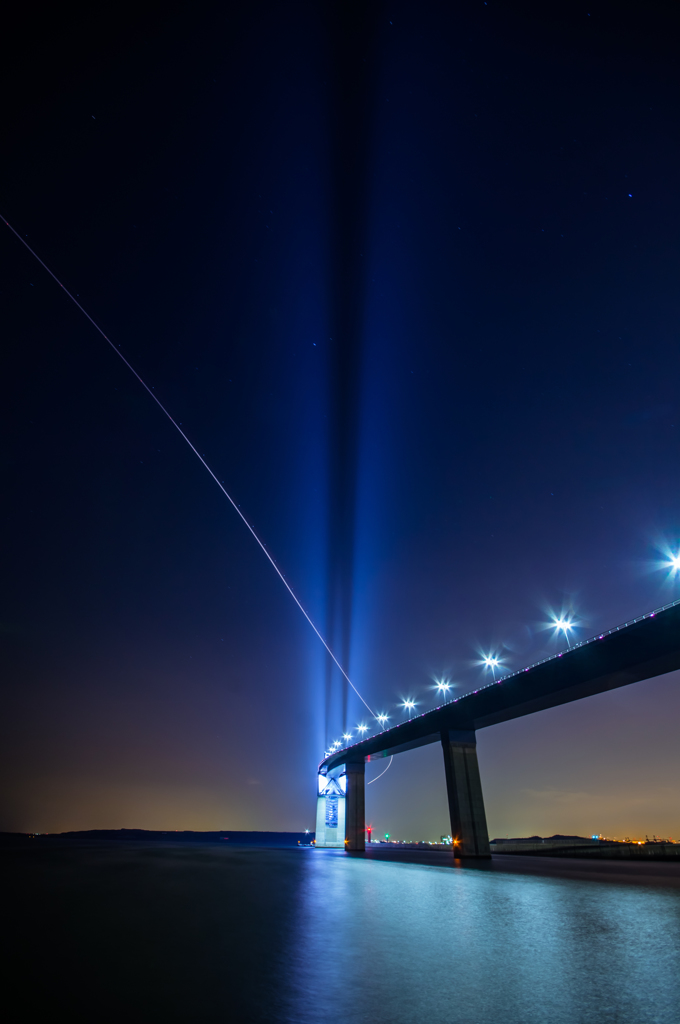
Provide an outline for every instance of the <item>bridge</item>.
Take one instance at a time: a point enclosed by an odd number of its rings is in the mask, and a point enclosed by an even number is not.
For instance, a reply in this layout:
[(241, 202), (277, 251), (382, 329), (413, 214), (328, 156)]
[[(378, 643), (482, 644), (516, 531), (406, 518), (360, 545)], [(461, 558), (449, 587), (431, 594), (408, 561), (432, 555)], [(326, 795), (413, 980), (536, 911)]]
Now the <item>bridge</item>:
[(680, 669), (680, 600), (576, 644), (554, 656), (520, 670), (357, 743), (330, 753), (319, 766), (316, 835), (316, 846), (361, 851), (365, 849), (364, 773), (366, 761), (390, 756), (434, 742), (442, 744), (452, 836), (457, 856), (484, 858), (491, 856), (476, 748), (476, 730)]

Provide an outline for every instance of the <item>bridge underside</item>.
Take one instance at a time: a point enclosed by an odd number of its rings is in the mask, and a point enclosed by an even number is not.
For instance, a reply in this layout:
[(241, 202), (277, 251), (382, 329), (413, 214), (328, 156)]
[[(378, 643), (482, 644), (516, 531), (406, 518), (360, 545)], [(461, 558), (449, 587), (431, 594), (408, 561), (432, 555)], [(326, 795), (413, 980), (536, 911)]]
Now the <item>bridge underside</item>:
[(386, 757), (437, 741), (443, 746), (452, 833), (462, 856), (489, 856), (488, 840), (476, 751), (476, 730), (680, 669), (680, 604), (674, 604), (574, 647), (546, 661), (523, 670), (333, 754), (321, 762), (320, 775), (347, 779), (347, 792), (345, 798), (353, 816), (342, 845), (350, 849), (364, 849), (363, 796), (363, 767), (366, 761)]

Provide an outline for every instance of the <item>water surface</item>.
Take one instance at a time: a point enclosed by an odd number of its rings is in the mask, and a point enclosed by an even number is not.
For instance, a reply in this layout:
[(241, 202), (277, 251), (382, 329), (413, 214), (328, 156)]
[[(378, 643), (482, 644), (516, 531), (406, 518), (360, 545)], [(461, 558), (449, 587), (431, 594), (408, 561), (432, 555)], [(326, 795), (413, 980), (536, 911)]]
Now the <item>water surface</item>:
[(115, 843), (4, 850), (5, 965), (9, 967), (9, 992), (26, 1006), (27, 1016), (67, 1009), (72, 1020), (299, 1022), (303, 1024), (362, 1024), (370, 1022), (452, 1024), (588, 1024), (594, 1022), (679, 1024), (680, 1018), (680, 865), (628, 865), (504, 857), (481, 867), (451, 867), (445, 856), (420, 863), (305, 849), (265, 849)]

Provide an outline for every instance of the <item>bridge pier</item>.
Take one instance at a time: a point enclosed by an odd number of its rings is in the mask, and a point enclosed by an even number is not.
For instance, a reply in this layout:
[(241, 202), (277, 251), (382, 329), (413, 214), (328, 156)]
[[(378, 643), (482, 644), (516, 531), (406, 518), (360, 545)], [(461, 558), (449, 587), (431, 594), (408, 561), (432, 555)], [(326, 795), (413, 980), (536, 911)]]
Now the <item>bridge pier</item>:
[(452, 837), (456, 844), (455, 853), (460, 856), (483, 858), (490, 857), (489, 842), (476, 748), (475, 730), (441, 730), (441, 740), (443, 749)]
[(345, 848), (346, 790), (346, 780), (342, 767), (328, 774), (319, 774), (318, 781), (317, 815), (316, 822), (315, 844), (317, 848)]
[(365, 851), (365, 763), (361, 761), (340, 766), (327, 775), (319, 775), (318, 787), (316, 833), (315, 844), (317, 848), (342, 848), (353, 851)]
[(346, 809), (345, 842), (346, 849), (352, 851), (364, 851), (366, 831), (365, 822), (365, 763), (363, 758), (360, 762), (345, 764), (346, 778)]

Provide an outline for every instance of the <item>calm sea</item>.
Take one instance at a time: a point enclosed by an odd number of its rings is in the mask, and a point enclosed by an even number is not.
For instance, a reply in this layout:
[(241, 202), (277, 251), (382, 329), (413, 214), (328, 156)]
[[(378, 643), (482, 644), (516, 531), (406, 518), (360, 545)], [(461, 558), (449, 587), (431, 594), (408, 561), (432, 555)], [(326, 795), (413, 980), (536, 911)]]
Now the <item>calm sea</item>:
[(43, 1013), (80, 1021), (295, 1022), (302, 1024), (547, 1024), (648, 1024), (680, 1024), (680, 866), (674, 864), (617, 866), (591, 862), (552, 862), (506, 857), (480, 868), (450, 867), (442, 859), (418, 864), (305, 849), (258, 849), (123, 843), (3, 850), (4, 1004), (16, 1000), (15, 1020), (33, 1020)]

